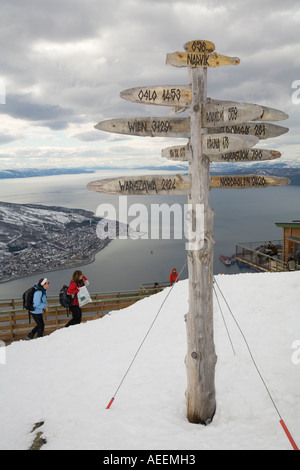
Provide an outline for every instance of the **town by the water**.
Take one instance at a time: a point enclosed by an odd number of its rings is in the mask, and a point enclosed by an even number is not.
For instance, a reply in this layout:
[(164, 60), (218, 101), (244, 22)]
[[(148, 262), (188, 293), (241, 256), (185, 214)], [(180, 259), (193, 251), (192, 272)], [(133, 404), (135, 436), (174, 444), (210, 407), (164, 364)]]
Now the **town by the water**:
[(0, 202), (0, 223), (1, 227), (0, 240), (0, 261), (2, 268), (0, 275), (0, 282), (4, 282), (41, 272), (61, 269), (80, 265), (93, 261), (94, 255), (109, 243), (110, 239), (102, 240), (97, 237), (96, 227), (101, 219), (94, 216), (92, 212), (79, 209), (71, 209), (59, 207), (53, 207), (31, 204), (26, 205)]

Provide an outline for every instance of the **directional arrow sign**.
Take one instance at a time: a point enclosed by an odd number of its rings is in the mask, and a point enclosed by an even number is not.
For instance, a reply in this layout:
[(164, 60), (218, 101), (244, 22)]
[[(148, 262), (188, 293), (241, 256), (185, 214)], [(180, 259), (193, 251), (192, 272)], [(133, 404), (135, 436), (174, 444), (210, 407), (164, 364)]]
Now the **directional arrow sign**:
[(236, 189), (259, 188), (263, 188), (273, 186), (281, 186), (285, 185), (290, 184), (290, 180), (288, 178), (280, 177), (273, 177), (262, 175), (230, 175), (226, 176), (211, 176), (211, 188), (232, 188)]
[(103, 121), (94, 126), (97, 129), (103, 131), (137, 136), (164, 137), (190, 137), (190, 125), (189, 118), (168, 118), (156, 117), (152, 118), (146, 117), (147, 118), (140, 117), (142, 118), (114, 119)]
[(252, 120), (257, 118), (263, 114), (263, 110), (260, 106), (252, 104), (226, 101), (218, 102), (217, 101), (209, 100), (202, 112), (202, 127), (219, 127), (227, 125), (236, 124), (241, 124)]
[(257, 137), (249, 135), (248, 136), (242, 135), (237, 135), (221, 133), (219, 134), (207, 134), (202, 136), (202, 153), (209, 156), (211, 155), (222, 154), (240, 150), (252, 147), (260, 141)]
[(187, 176), (178, 174), (180, 175), (168, 175), (164, 176), (158, 175), (125, 177), (106, 179), (92, 182), (87, 185), (88, 189), (93, 191), (114, 194), (141, 195), (157, 195), (155, 194), (164, 195), (172, 194), (181, 195), (188, 194), (190, 187), (190, 178)]
[(187, 107), (190, 105), (192, 97), (192, 91), (190, 86), (180, 85), (163, 85), (161, 86), (150, 86), (138, 87), (125, 90), (120, 93), (120, 97), (126, 100), (138, 103), (156, 105), (166, 106), (183, 107)]
[[(206, 108), (209, 112), (211, 106), (216, 106), (221, 112), (222, 108), (234, 108), (234, 107), (238, 108), (239, 105), (258, 106), (263, 112), (256, 117), (244, 119), (243, 123), (248, 120), (257, 121), (276, 121), (288, 119), (289, 115), (282, 111), (264, 106), (253, 104), (242, 103), (236, 102), (219, 100), (215, 100), (208, 98)], [(232, 124), (238, 123), (232, 120)], [(213, 111), (213, 107), (211, 110)]]
[(277, 159), (281, 157), (281, 153), (277, 151), (260, 149), (256, 148), (247, 149), (220, 155), (213, 155), (209, 157), (211, 162), (246, 162), (261, 161), (272, 160)]
[[(243, 162), (260, 161), (271, 160), (276, 159), (281, 157), (280, 152), (272, 150), (268, 150), (253, 148), (255, 149), (249, 149), (241, 150), (220, 155), (210, 155), (209, 157), (211, 162)], [(190, 161), (190, 147), (188, 143), (187, 145), (183, 146), (179, 146), (169, 147), (162, 150), (161, 155), (164, 158), (175, 161)]]
[(184, 46), (185, 51), (195, 52), (200, 53), (209, 53), (214, 51), (215, 49), (215, 45), (211, 41), (201, 40), (195, 40), (187, 43)]
[[(91, 182), (87, 185), (87, 189), (98, 192), (113, 194), (132, 195), (184, 195), (189, 193), (190, 187), (190, 177), (187, 175), (156, 175), (124, 177), (99, 180)], [(257, 188), (261, 188), (273, 186), (280, 186), (290, 184), (290, 179), (282, 177), (271, 177), (263, 175), (228, 175), (224, 176), (210, 176), (210, 188), (234, 188), (238, 189)]]
[(177, 67), (189, 67), (193, 68), (200, 67), (214, 67), (226, 65), (237, 65), (240, 63), (240, 59), (236, 57), (230, 57), (219, 54), (215, 52), (209, 53), (180, 52), (175, 52), (167, 54), (166, 61), (166, 65), (171, 65)]
[(288, 132), (288, 128), (269, 123), (261, 123), (246, 122), (241, 124), (227, 125), (222, 127), (208, 128), (207, 131), (211, 134), (222, 132), (232, 134), (253, 135), (257, 137), (261, 140), (269, 138), (273, 138), (281, 135)]
[(191, 153), (189, 144), (185, 145), (177, 146), (174, 146), (166, 148), (161, 151), (161, 156), (170, 160), (177, 161), (189, 161)]

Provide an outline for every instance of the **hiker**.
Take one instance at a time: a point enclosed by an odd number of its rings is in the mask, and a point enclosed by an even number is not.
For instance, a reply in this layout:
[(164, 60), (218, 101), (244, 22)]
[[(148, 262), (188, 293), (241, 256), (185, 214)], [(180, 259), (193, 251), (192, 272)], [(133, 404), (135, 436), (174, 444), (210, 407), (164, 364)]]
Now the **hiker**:
[(173, 268), (170, 274), (170, 284), (172, 287), (173, 283), (178, 282), (179, 279), (178, 274), (175, 268)]
[(292, 255), (293, 254), (289, 254), (288, 260), (287, 263), (287, 267), (288, 271), (295, 271), (296, 267), (296, 263)]
[(278, 255), (278, 250), (276, 246), (270, 241), (269, 241), (266, 252), (267, 255), (274, 257)]
[(34, 292), (33, 299), (33, 310), (29, 311), (34, 320), (36, 325), (31, 332), (27, 335), (26, 339), (33, 339), (37, 332), (37, 337), (42, 337), (44, 332), (44, 324), (43, 313), (47, 308), (47, 298), (46, 291), (49, 286), (49, 280), (46, 278), (42, 278), (34, 287), (36, 291)]
[(79, 305), (78, 299), (77, 295), (80, 287), (84, 286), (88, 286), (89, 282), (87, 278), (83, 274), (81, 270), (76, 270), (73, 274), (72, 279), (68, 288), (67, 293), (73, 296), (73, 305), (69, 307), (72, 314), (72, 319), (64, 327), (68, 327), (72, 325), (80, 324), (82, 316), (82, 311)]

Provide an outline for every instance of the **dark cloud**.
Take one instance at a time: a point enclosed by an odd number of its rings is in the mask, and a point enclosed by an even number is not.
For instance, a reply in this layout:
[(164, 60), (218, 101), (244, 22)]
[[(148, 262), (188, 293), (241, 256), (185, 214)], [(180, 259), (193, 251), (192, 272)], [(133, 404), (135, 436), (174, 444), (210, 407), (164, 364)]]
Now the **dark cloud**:
[(165, 66), (166, 53), (182, 50), (185, 42), (196, 39), (207, 39), (215, 43), (217, 53), (241, 57), (240, 66), (210, 69), (208, 73), (208, 93), (213, 98), (253, 102), (283, 109), (293, 108), (291, 128), (296, 129), (299, 122), (299, 110), (291, 101), (291, 85), (294, 80), (300, 79), (299, 68), (300, 44), (299, 40), (300, 12), (299, 0), (233, 0), (226, 2), (219, 0), (152, 0), (148, 2), (141, 0), (89, 0), (85, 2), (77, 0), (12, 0), (2, 3), (0, 40), (3, 47), (0, 59), (0, 78), (5, 81), (7, 92), (6, 106), (0, 107), (0, 112), (33, 125), (43, 126), (47, 129), (64, 131), (72, 127), (71, 136), (81, 142), (92, 144), (98, 140), (114, 139), (93, 129), (93, 125), (104, 119), (131, 116), (166, 115), (169, 108), (138, 105), (120, 99), (119, 94), (123, 89), (145, 85), (168, 84), (188, 84), (188, 70)]

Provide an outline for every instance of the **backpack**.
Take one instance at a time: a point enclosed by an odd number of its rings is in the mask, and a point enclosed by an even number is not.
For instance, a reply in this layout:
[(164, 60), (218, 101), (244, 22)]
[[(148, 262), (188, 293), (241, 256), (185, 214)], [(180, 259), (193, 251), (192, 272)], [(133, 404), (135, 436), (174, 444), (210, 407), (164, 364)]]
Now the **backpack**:
[(59, 300), (61, 305), (67, 309), (69, 309), (73, 304), (73, 296), (67, 293), (68, 286), (66, 285), (64, 285), (61, 289), (59, 293)]
[(32, 311), (34, 310), (33, 301), (33, 297), (36, 290), (35, 287), (31, 287), (24, 292), (22, 297), (23, 301), (23, 308), (24, 310), (28, 310), (29, 318), (29, 324), (31, 319), (30, 315), (30, 311)]

